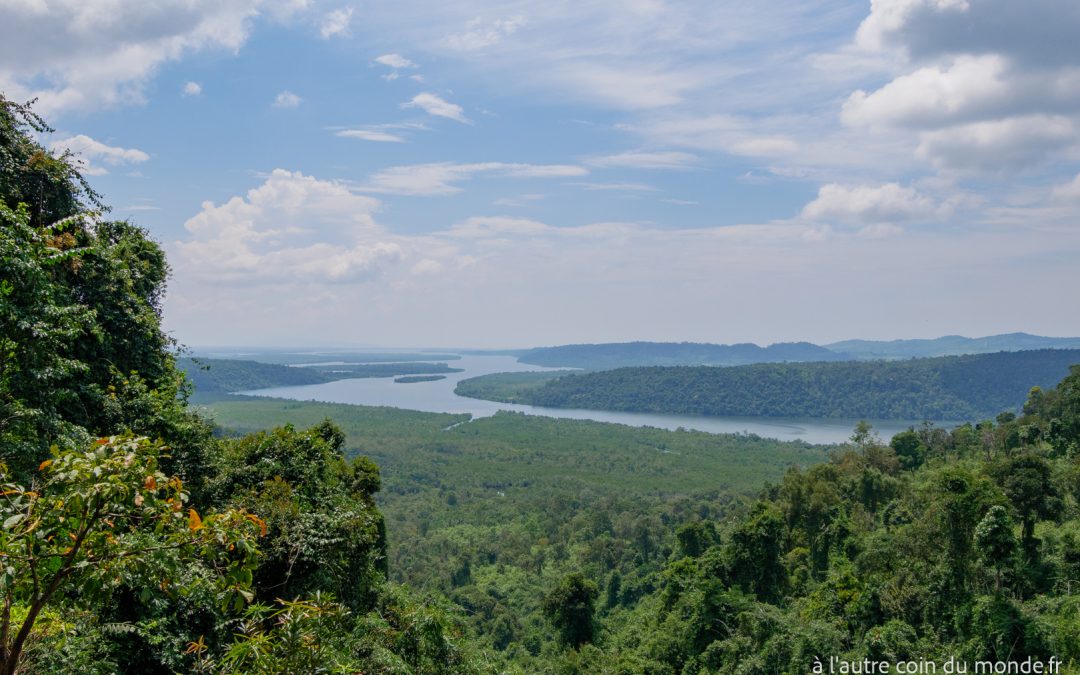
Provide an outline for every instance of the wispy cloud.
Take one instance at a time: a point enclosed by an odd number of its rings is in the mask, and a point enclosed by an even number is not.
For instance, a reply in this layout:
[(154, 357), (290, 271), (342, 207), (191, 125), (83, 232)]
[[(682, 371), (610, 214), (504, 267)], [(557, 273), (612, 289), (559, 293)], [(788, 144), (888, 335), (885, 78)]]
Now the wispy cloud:
[(641, 151), (633, 151), (615, 154), (596, 156), (585, 158), (585, 163), (591, 166), (605, 168), (619, 168), (677, 170), (691, 168), (700, 161), (698, 157), (689, 153), (676, 151), (653, 152)]
[(183, 96), (199, 96), (202, 92), (202, 87), (200, 83), (192, 81), (189, 81), (184, 84), (181, 91)]
[(573, 165), (541, 165), (512, 163), (488, 162), (467, 164), (445, 163), (436, 163), (390, 167), (371, 176), (361, 189), (368, 192), (420, 196), (435, 196), (455, 194), (463, 190), (458, 184), (482, 174), (512, 178), (556, 178), (584, 176), (588, 173), (587, 169)]
[(345, 129), (337, 132), (335, 135), (339, 137), (356, 139), (374, 142), (385, 142), (402, 143), (406, 140), (399, 135), (392, 134), (384, 131), (360, 129)]
[(408, 102), (401, 104), (401, 108), (420, 108), (430, 115), (450, 119), (465, 124), (473, 124), (465, 115), (463, 108), (456, 104), (449, 102), (435, 94), (425, 92), (415, 96)]

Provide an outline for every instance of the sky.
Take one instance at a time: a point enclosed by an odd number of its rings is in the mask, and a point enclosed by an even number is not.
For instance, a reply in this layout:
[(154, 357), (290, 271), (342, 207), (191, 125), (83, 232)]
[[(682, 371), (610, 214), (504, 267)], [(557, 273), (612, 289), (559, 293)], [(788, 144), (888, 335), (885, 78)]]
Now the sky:
[(1080, 4), (1072, 0), (757, 0), (501, 0), (0, 0), (0, 90), (8, 99), (29, 100), (56, 130), (40, 138), (54, 152), (72, 151), (116, 217), (143, 225), (167, 251), (172, 271), (164, 307), (165, 328), (191, 346), (431, 346), (494, 348), (634, 340), (765, 343), (976, 335), (1023, 331), (1046, 335), (1080, 335), (1080, 47)]

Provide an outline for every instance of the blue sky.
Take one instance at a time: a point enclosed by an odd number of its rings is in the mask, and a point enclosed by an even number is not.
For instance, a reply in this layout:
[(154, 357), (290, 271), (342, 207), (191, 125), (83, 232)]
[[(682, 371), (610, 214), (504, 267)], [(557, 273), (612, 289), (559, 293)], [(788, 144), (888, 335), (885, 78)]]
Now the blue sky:
[(924, 0), (727, 2), (688, 0), (419, 1), (203, 0), (0, 0), (0, 90), (12, 99), (38, 98), (37, 108), (57, 129), (44, 143), (76, 152), (114, 214), (146, 226), (168, 251), (173, 272), (165, 307), (166, 328), (186, 344), (448, 346), (494, 347), (643, 339), (723, 342), (917, 337), (1023, 331), (1055, 335), (1080, 335), (1080, 52), (1080, 6), (1070, 0)]

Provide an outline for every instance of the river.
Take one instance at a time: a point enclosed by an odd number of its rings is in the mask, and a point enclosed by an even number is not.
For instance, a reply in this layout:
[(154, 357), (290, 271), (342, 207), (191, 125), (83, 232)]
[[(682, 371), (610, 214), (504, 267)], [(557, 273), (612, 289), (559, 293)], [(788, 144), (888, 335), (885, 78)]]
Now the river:
[[(240, 392), (245, 395), (373, 406), (386, 406), (430, 412), (468, 413), (476, 417), (491, 416), (501, 409), (560, 418), (585, 419), (629, 425), (674, 429), (682, 428), (717, 433), (749, 433), (782, 440), (801, 440), (811, 443), (838, 443), (848, 439), (858, 419), (841, 419), (764, 417), (716, 417), (552, 408), (487, 401), (458, 396), (453, 390), (460, 380), (490, 373), (554, 370), (520, 363), (514, 357), (466, 355), (448, 364), (455, 368), (462, 368), (463, 372), (449, 374), (442, 380), (404, 384), (394, 382), (392, 378), (345, 379), (323, 384), (279, 387)], [(883, 439), (922, 422), (917, 420), (869, 420)]]

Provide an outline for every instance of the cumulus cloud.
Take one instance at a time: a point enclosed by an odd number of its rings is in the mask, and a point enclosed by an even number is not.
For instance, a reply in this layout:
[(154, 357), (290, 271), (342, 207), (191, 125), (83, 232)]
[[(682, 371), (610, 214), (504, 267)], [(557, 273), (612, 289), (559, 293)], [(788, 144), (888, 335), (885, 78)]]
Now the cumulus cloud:
[[(917, 192), (914, 188), (901, 186), (895, 182), (882, 185), (850, 185), (826, 184), (821, 187), (817, 197), (803, 208), (802, 215), (811, 220), (848, 224), (867, 225), (913, 221), (924, 221), (936, 217), (939, 213), (939, 206), (933, 199)], [(892, 231), (878, 228), (874, 232)]]
[(12, 99), (38, 98), (37, 111), (47, 115), (70, 109), (90, 109), (144, 101), (144, 86), (161, 65), (191, 53), (209, 50), (236, 51), (246, 42), (254, 20), (260, 15), (285, 20), (307, 4), (301, 0), (165, 0), (149, 3), (139, 0), (117, 0), (108, 4), (78, 0), (58, 0), (54, 2), (5, 2), (5, 20), (0, 23), (0, 88)]
[(56, 152), (70, 152), (75, 156), (80, 165), (80, 169), (84, 174), (93, 176), (104, 175), (108, 173), (108, 169), (102, 166), (98, 162), (114, 167), (143, 163), (150, 159), (149, 155), (142, 150), (108, 145), (85, 135), (79, 135), (55, 140), (50, 143), (50, 149)]
[(320, 36), (324, 40), (336, 35), (348, 35), (349, 27), (351, 20), (354, 11), (352, 7), (345, 7), (327, 13), (324, 17), (320, 27)]
[(277, 169), (270, 174), (262, 185), (220, 204), (204, 201), (201, 212), (184, 223), (190, 238), (175, 244), (177, 272), (203, 282), (219, 282), (292, 284), (361, 281), (375, 276), (381, 265), (392, 263), (402, 257), (401, 247), (386, 236), (372, 217), (381, 205), (376, 199), (355, 193), (340, 183), (320, 180), (300, 173)]
[(1042, 163), (1077, 142), (1077, 127), (1075, 122), (1065, 116), (1029, 115), (955, 126), (924, 133), (917, 149), (917, 155), (926, 159), (940, 169), (971, 173), (1006, 174)]
[(182, 95), (187, 96), (199, 96), (202, 92), (202, 87), (200, 83), (191, 81), (185, 83), (182, 89)]
[(871, 13), (859, 27), (855, 42), (866, 51), (894, 51), (905, 59), (900, 73), (874, 91), (856, 90), (844, 104), (842, 118), (847, 125), (914, 130), (918, 141), (916, 156), (945, 171), (1010, 173), (1055, 160), (1063, 149), (1080, 147), (1076, 124), (1080, 119), (1080, 55), (1075, 48), (1075, 36), (1080, 30), (1080, 5), (1044, 0), (1018, 3), (1007, 0), (874, 0)]
[(484, 163), (434, 163), (391, 167), (372, 175), (362, 189), (368, 192), (420, 196), (434, 196), (455, 194), (462, 190), (457, 184), (470, 179), (479, 174), (484, 174), (514, 178), (554, 178), (583, 176), (588, 173), (587, 168), (571, 165), (539, 165), (515, 163), (488, 162)]
[(397, 70), (397, 69), (416, 68), (417, 64), (397, 53), (391, 53), (382, 55), (376, 58), (375, 62)]
[(272, 105), (277, 108), (294, 108), (300, 105), (302, 101), (301, 97), (289, 91), (282, 91), (276, 96)]
[(415, 96), (408, 102), (402, 104), (401, 108), (420, 108), (429, 115), (447, 118), (465, 124), (472, 124), (471, 120), (465, 117), (462, 107), (447, 101), (435, 94), (425, 92)]

